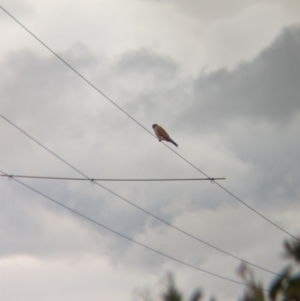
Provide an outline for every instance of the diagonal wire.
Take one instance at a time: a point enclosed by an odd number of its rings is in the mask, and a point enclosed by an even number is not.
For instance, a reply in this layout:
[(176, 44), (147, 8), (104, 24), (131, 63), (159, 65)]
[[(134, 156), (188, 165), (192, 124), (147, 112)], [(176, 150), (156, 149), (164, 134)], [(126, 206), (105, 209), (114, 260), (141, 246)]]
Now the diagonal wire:
[(32, 36), (62, 62), (74, 72), (89, 85), (104, 97), (120, 110), (126, 115), (150, 134), (154, 137), (155, 137), (148, 129), (136, 120), (129, 114), (123, 109), (119, 106), (111, 99), (87, 79), (68, 63), (60, 56), (48, 46), (34, 34), (19, 21), (5, 9), (1, 5), (0, 8), (16, 22)]
[[(300, 239), (287, 231), (283, 228), (278, 225), (253, 208), (243, 201), (238, 197), (223, 186), (217, 182), (213, 182), (226, 192), (241, 203), (249, 209), (276, 227), (280, 230), (287, 234), (291, 237), (300, 242)], [(193, 164), (171, 148), (167, 145), (163, 144), (167, 147), (178, 156), (187, 163), (195, 169), (207, 177), (210, 178), (210, 177)]]
[[(137, 241), (108, 227), (85, 215), (81, 213), (76, 210), (71, 208), (52, 198), (32, 187), (19, 180), (15, 179), (14, 179), (16, 182), (20, 184), (38, 194), (60, 206), (85, 219), (121, 237), (134, 243), (165, 257), (172, 260), (194, 269), (210, 275), (234, 283), (248, 287), (252, 287), (252, 286), (245, 283), (240, 282), (208, 271), (200, 268), (169, 255), (155, 249)], [(5, 171), (0, 170), (0, 171), (3, 175), (10, 176), (4, 172)], [(265, 289), (263, 289), (264, 291), (269, 292), (269, 290)]]
[[(0, 117), (1, 117), (14, 127), (40, 146), (47, 151), (74, 170), (82, 175), (87, 179), (94, 183), (103, 189), (109, 192), (118, 198), (133, 206), (143, 212), (178, 231), (204, 244), (229, 256), (239, 260), (245, 263), (255, 267), (278, 276), (282, 276), (281, 275), (259, 266), (229, 253), (219, 248), (214, 246), (195, 236), (177, 227), (172, 224), (167, 222), (159, 217), (131, 202), (108, 188), (98, 183), (93, 181), (93, 179), (89, 177), (59, 156), (45, 146), (16, 125), (1, 114), (0, 113)], [(10, 176), (6, 174), (6, 176)]]
[[(147, 132), (154, 137), (153, 133), (151, 132), (144, 126), (123, 109), (118, 105), (110, 98), (94, 85), (74, 68), (69, 64), (60, 56), (48, 46), (27, 28), (18, 20), (5, 9), (1, 5), (0, 8), (17, 23), (47, 49), (62, 62), (74, 72), (89, 85), (104, 97), (112, 104), (125, 114), (129, 118), (141, 127)], [(290, 233), (281, 227), (247, 204), (234, 194), (217, 182), (215, 182), (218, 186), (238, 201), (244, 205), (262, 218), (264, 219), (280, 230), (296, 240), (300, 242), (300, 239)], [(195, 169), (207, 177), (210, 178), (210, 177), (197, 167), (178, 153), (168, 146), (169, 145), (163, 144), (167, 147), (174, 153)]]

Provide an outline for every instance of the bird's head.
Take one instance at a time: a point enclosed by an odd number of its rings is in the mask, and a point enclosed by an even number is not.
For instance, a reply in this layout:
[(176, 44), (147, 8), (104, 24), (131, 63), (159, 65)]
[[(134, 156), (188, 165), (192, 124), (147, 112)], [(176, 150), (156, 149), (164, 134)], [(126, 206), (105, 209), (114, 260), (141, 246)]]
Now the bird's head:
[(158, 125), (157, 124), (153, 124), (152, 127), (154, 130)]

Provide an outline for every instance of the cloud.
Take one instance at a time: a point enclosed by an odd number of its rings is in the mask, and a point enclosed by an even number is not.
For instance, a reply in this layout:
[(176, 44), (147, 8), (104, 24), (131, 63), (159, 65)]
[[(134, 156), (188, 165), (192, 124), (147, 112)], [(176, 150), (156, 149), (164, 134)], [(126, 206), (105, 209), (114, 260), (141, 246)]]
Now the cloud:
[[(4, 0), (1, 4), (3, 8), (9, 11), (12, 10), (20, 16), (24, 16), (27, 18), (29, 18), (33, 16), (34, 14), (34, 7), (29, 1), (19, 0), (12, 2), (8, 0)], [(3, 20), (8, 20), (0, 18), (3, 23)], [(1, 13), (3, 13), (3, 11), (1, 8)]]
[(134, 73), (139, 75), (142, 74), (145, 76), (145, 74), (150, 74), (158, 81), (165, 81), (173, 78), (178, 68), (175, 62), (166, 56), (159, 56), (152, 51), (146, 49), (142, 49), (137, 51), (131, 51), (124, 54), (116, 64), (118, 69), (121, 73), (121, 77), (125, 74), (130, 74)]
[[(241, 65), (230, 71), (225, 69), (212, 72), (203, 72), (196, 78), (185, 75), (179, 63), (170, 57), (146, 48), (126, 52), (109, 61), (80, 43), (59, 54), (81, 72), (97, 87), (150, 130), (154, 122), (162, 124), (179, 144), (179, 153), (210, 175), (226, 177), (225, 187), (294, 234), (297, 230), (298, 184), (299, 138), (299, 84), (299, 27), (285, 29), (279, 38), (252, 61)], [(43, 56), (25, 49), (11, 53), (2, 60), (0, 79), (2, 113), (75, 167), (90, 177), (127, 178), (203, 177), (133, 122), (52, 55)], [(157, 275), (169, 269), (186, 272), (186, 268), (170, 262), (80, 218), (75, 217), (62, 209), (12, 182), (1, 179), (1, 228), (0, 239), (5, 245), (0, 255), (2, 260), (27, 256), (43, 261), (68, 262), (75, 260), (86, 263), (86, 258), (106, 258), (111, 268), (129, 269), (129, 274)], [(257, 261), (272, 266), (271, 258), (275, 260), (283, 234), (209, 182), (194, 183), (102, 183), (108, 188), (146, 210), (199, 236), (252, 261)], [(234, 260), (223, 261), (224, 255), (211, 256), (212, 251), (178, 233), (95, 185), (88, 183), (26, 180), (27, 183), (66, 205), (121, 233), (167, 253), (202, 266), (207, 269), (227, 271), (239, 263)], [(8, 173), (59, 176), (82, 176), (49, 154), (1, 119), (0, 139), (5, 142), (0, 149), (1, 167)], [(211, 288), (216, 289), (219, 281), (203, 280)], [(223, 283), (224, 291), (232, 288)], [(181, 276), (189, 283), (189, 276)]]
[(193, 91), (193, 101), (187, 101), (187, 108), (186, 113), (181, 118), (189, 121), (184, 123), (188, 126), (207, 129), (220, 126), (241, 119), (246, 119), (258, 122), (262, 121), (280, 125), (286, 124), (292, 120), (299, 110), (299, 99), (300, 90), (297, 80), (299, 77), (299, 69), (300, 60), (299, 51), (300, 47), (299, 38), (300, 34), (299, 27), (285, 29), (276, 41), (251, 62), (239, 65), (236, 69), (230, 72), (225, 69), (209, 74), (204, 73), (199, 75), (198, 79), (195, 81)]
[(281, 0), (273, 1), (267, 0), (263, 1), (259, 1), (255, 0), (250, 2), (245, 0), (240, 1), (236, 0), (231, 0), (224, 3), (220, 2), (216, 0), (210, 1), (204, 1), (190, 0), (183, 2), (179, 0), (170, 1), (177, 4), (179, 10), (191, 16), (199, 18), (199, 16), (204, 19), (210, 20), (230, 18), (230, 17), (250, 8), (258, 3), (263, 5), (274, 4), (280, 5), (280, 6), (291, 14), (294, 14), (295, 9), (299, 9), (299, 2), (296, 0), (291, 0), (282, 2)]
[[(221, 152), (228, 152), (217, 165), (205, 167), (219, 174), (218, 166), (223, 164), (223, 175), (233, 177), (235, 172), (246, 179), (253, 175), (260, 177), (288, 150), (281, 147), (284, 133), (275, 135), (279, 126), (288, 125), (297, 117), (299, 88), (296, 82), (298, 67), (299, 32), (297, 28), (286, 29), (276, 41), (259, 55), (253, 62), (241, 65), (232, 71), (223, 70), (209, 74), (203, 73), (196, 79), (184, 77), (178, 64), (168, 57), (156, 54), (152, 51), (144, 49), (125, 53), (113, 62), (102, 65), (102, 59), (97, 57), (82, 45), (76, 45), (61, 55), (109, 95), (113, 94), (113, 99), (150, 129), (153, 122), (163, 123), (171, 134), (183, 142), (183, 147), (194, 144), (195, 133), (204, 135), (203, 143), (195, 143), (206, 163), (221, 157)], [(155, 140), (146, 133), (141, 135), (140, 128), (128, 121), (126, 117), (55, 58), (38, 56), (29, 51), (19, 51), (9, 55), (2, 63), (2, 87), (4, 111), (13, 120), (17, 119), (35, 137), (40, 137), (45, 144), (90, 176), (103, 175), (114, 177), (127, 177), (131, 174), (140, 177), (165, 175), (171, 177), (185, 173), (186, 169), (184, 162), (179, 163), (175, 157), (169, 158), (163, 165), (158, 161), (169, 152), (155, 148), (150, 157), (151, 145), (159, 146)], [(83, 185), (56, 184), (52, 183), (41, 186), (49, 192), (58, 187), (53, 197), (59, 199), (117, 230), (123, 230), (131, 236), (143, 231), (149, 219), (145, 214), (137, 211), (113, 196), (114, 203), (108, 202), (109, 193)], [(198, 192), (192, 184), (188, 193), (179, 186), (153, 184), (146, 186), (107, 184), (110, 189), (157, 214), (170, 220), (180, 214), (182, 199), (186, 210), (198, 210), (202, 207), (216, 208), (222, 204), (217, 199), (210, 196), (211, 190), (205, 188), (199, 201)], [(7, 165), (6, 172), (29, 172), (49, 175), (68, 174), (67, 168), (23, 138), (24, 142), (20, 159), (15, 167)], [(264, 195), (268, 199), (275, 196), (267, 191), (279, 191), (277, 197), (283, 196), (281, 178), (276, 179), (274, 174), (268, 182), (254, 182), (243, 193), (245, 197)], [(291, 162), (284, 161), (276, 170), (292, 175), (296, 173)], [(7, 158), (14, 158), (16, 154), (11, 152), (12, 145), (8, 144), (2, 151)], [(215, 142), (211, 140), (211, 132), (216, 134), (222, 125), (225, 136), (221, 138), (217, 134)], [(297, 134), (296, 123), (289, 131), (289, 140)], [(255, 145), (262, 146), (266, 134), (271, 135), (264, 148), (256, 149)], [(228, 161), (234, 168), (231, 175), (223, 161)], [(214, 142), (224, 150), (212, 152)], [(286, 95), (291, 95), (290, 100), (284, 102), (285, 111), (281, 109)], [(288, 189), (295, 188), (295, 182), (284, 185)], [(124, 155), (120, 157), (118, 145), (122, 145)], [(34, 158), (24, 161), (34, 151)], [(229, 161), (229, 150), (235, 155)], [(84, 205), (89, 194), (89, 206)], [(182, 137), (188, 129), (191, 134)], [(290, 193), (289, 198), (293, 199), (297, 196)], [(118, 131), (122, 123), (123, 131)], [(252, 129), (249, 123), (255, 123)], [(241, 139), (242, 131), (246, 134)], [(146, 146), (141, 151), (140, 145)], [(251, 173), (244, 172), (250, 168)], [(116, 216), (112, 222), (111, 215)]]

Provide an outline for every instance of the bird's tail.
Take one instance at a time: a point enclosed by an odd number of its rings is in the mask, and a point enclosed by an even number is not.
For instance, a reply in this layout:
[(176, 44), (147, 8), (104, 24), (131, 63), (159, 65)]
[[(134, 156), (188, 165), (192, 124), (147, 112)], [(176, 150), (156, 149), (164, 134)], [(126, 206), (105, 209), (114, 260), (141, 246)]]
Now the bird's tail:
[(178, 144), (175, 142), (170, 138), (168, 138), (169, 143), (170, 142), (177, 147), (178, 147)]

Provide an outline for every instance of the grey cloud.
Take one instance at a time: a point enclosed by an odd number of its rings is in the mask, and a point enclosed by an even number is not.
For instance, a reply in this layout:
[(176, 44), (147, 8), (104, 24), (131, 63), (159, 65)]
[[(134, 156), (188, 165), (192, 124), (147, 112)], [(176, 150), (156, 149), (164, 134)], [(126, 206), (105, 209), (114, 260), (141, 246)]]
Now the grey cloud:
[(264, 3), (265, 4), (278, 4), (282, 6), (291, 16), (300, 9), (299, 2), (300, 1), (294, 0), (283, 1), (277, 0), (272, 1), (268, 0), (262, 1), (254, 0), (250, 1), (244, 0), (230, 0), (225, 2), (221, 2), (216, 0), (210, 1), (205, 1), (189, 0), (185, 1), (175, 0), (168, 1), (177, 5), (179, 11), (184, 13), (191, 17), (192, 16), (198, 19), (200, 18), (210, 22), (216, 19), (224, 19), (229, 18), (255, 5)]
[[(205, 1), (189, 0), (185, 1), (175, 0), (146, 0), (160, 3), (168, 2), (177, 5), (180, 11), (190, 15), (194, 15), (198, 17), (210, 18), (211, 19), (218, 17), (222, 17), (229, 16), (235, 13), (248, 6), (249, 2), (242, 0), (241, 1), (235, 0), (231, 0), (224, 3), (217, 1)], [(254, 3), (259, 0), (255, 0)]]
[(122, 72), (122, 76), (124, 75), (136, 73), (139, 77), (143, 73), (143, 77), (148, 74), (150, 74), (158, 80), (168, 80), (174, 77), (178, 70), (178, 65), (172, 60), (166, 56), (160, 56), (153, 52), (146, 49), (143, 49), (135, 51), (131, 51), (124, 54), (117, 63), (117, 69)]
[[(17, 16), (24, 16), (28, 18), (32, 18), (34, 15), (34, 9), (32, 5), (28, 1), (20, 0), (13, 1), (13, 2), (9, 0), (4, 0), (1, 4), (1, 6), (9, 12), (13, 11), (19, 15)], [(0, 22), (3, 22), (5, 20), (10, 20), (7, 18), (1, 18), (1, 20)], [(1, 14), (5, 14), (4, 13), (1, 8), (0, 10)]]
[(182, 102), (188, 95), (187, 89), (189, 82), (185, 77), (179, 64), (171, 58), (165, 55), (158, 54), (150, 50), (142, 49), (141, 50), (131, 51), (122, 55), (114, 65), (113, 72), (110, 78), (116, 83), (114, 90), (118, 89), (118, 100), (124, 102), (123, 108), (127, 111), (134, 115), (137, 120), (148, 120), (150, 130), (152, 124), (163, 117), (164, 119), (173, 118), (177, 113), (182, 112)]
[[(59, 104), (60, 100), (67, 95), (68, 90), (76, 89), (76, 85), (69, 85), (65, 83), (74, 75), (69, 70), (65, 70), (64, 66), (56, 59), (52, 57), (44, 59), (29, 51), (25, 50), (9, 54), (2, 64), (0, 78), (1, 76), (1, 88), (4, 101), (5, 109), (13, 114), (18, 114), (27, 112), (28, 115), (34, 111), (38, 114), (46, 112), (53, 103)], [(15, 108), (16, 101), (19, 105)]]
[[(116, 69), (121, 72), (123, 81), (119, 86), (124, 85), (123, 94), (128, 100), (127, 109), (137, 115), (145, 113), (153, 118), (162, 118), (162, 115), (171, 116), (181, 128), (189, 128), (194, 131), (213, 130), (236, 121), (246, 119), (251, 120), (269, 122), (275, 125), (283, 125), (288, 123), (297, 113), (299, 109), (299, 103), (300, 87), (298, 83), (300, 75), (300, 45), (299, 38), (300, 34), (299, 25), (284, 30), (274, 43), (257, 56), (252, 62), (240, 64), (235, 70), (229, 71), (225, 69), (210, 73), (202, 72), (196, 80), (182, 76), (180, 68), (167, 57), (158, 56), (145, 50), (126, 54), (119, 61)], [(141, 119), (146, 118), (142, 114)]]
[(296, 181), (291, 181), (295, 176), (297, 168), (293, 162), (299, 162), (300, 145), (297, 138), (299, 134), (297, 125), (300, 111), (300, 87), (299, 83), (300, 73), (300, 31), (299, 26), (284, 30), (271, 46), (266, 49), (252, 62), (243, 64), (233, 71), (222, 70), (208, 75), (201, 74), (194, 84), (193, 101), (187, 102), (188, 107), (185, 113), (181, 117), (181, 122), (184, 126), (185, 130), (189, 129), (200, 137), (204, 132), (213, 133), (222, 132), (224, 143), (240, 158), (245, 162), (249, 162), (259, 169), (259, 179), (254, 187), (249, 192), (252, 196), (252, 200), (256, 199), (258, 203), (279, 200), (283, 198), (292, 203), (298, 198)]
[(249, 5), (249, 1), (241, 0), (243, 1), (235, 0), (231, 0), (226, 2), (220, 2), (216, 0), (212, 1), (204, 1), (190, 0), (182, 2), (182, 1), (174, 0), (176, 1), (172, 1), (177, 4), (179, 9), (188, 15), (193, 16), (198, 18), (200, 17), (208, 20), (212, 20), (216, 18), (226, 18), (231, 16), (246, 8), (250, 5), (253, 5), (257, 0), (253, 1)]
[(289, 122), (299, 110), (300, 104), (299, 100), (300, 92), (299, 80), (300, 76), (300, 32), (299, 27), (284, 30), (280, 36), (269, 48), (265, 50), (252, 62), (243, 64), (231, 72), (224, 70), (214, 72), (208, 75), (203, 74), (194, 82), (193, 100), (186, 102), (188, 107), (186, 113), (182, 118), (189, 121), (184, 123), (189, 127), (196, 129), (201, 128), (209, 129), (222, 126), (236, 120), (247, 118), (255, 121), (264, 120), (279, 125), (283, 125)]
[[(239, 196), (261, 206), (261, 211), (269, 202), (281, 204), (283, 199), (293, 207), (299, 195), (297, 188), (297, 166), (293, 163), (299, 161), (300, 148), (297, 137), (299, 133), (297, 128), (300, 104), (299, 100), (300, 94), (299, 80), (300, 76), (300, 28), (296, 26), (284, 30), (274, 42), (251, 62), (242, 64), (232, 71), (222, 70), (208, 74), (204, 72), (195, 80), (180, 77), (178, 73), (173, 73), (172, 85), (168, 85), (168, 80), (163, 81), (153, 89), (144, 90), (143, 93), (131, 94), (132, 98), (126, 108), (141, 120), (148, 118), (166, 120), (170, 119), (171, 129), (178, 136), (186, 136), (186, 132), (191, 132), (198, 139), (205, 139), (212, 134), (220, 136), (220, 128), (222, 132), (220, 140), (243, 162), (253, 167), (257, 181), (240, 189)], [(228, 200), (221, 194), (215, 199), (207, 194), (199, 199), (196, 192), (188, 196), (189, 201), (186, 201), (186, 208), (194, 208), (206, 206), (216, 208)], [(145, 73), (154, 72), (149, 63), (142, 66), (148, 66), (147, 72), (137, 69), (136, 73), (140, 76), (139, 81), (143, 82), (146, 78)], [(235, 176), (233, 170), (225, 172), (229, 178)]]
[[(196, 79), (184, 75), (178, 63), (167, 56), (145, 49), (128, 52), (109, 61), (91, 52), (83, 45), (75, 45), (61, 55), (130, 114), (150, 129), (153, 122), (161, 123), (179, 144), (179, 153), (206, 172), (228, 177), (224, 186), (294, 234), (298, 230), (299, 194), (298, 164), (300, 151), (299, 138), (299, 103), (295, 101), (299, 90), (295, 83), (299, 65), (299, 28), (285, 30), (278, 40), (253, 61), (242, 65), (232, 71), (223, 70), (209, 74), (203, 73)], [(12, 53), (1, 62), (0, 75), (0, 98), (2, 113), (90, 177), (196, 177), (198, 174), (135, 124), (51, 55), (41, 56), (34, 51), (25, 50)], [(64, 261), (94, 257), (126, 269), (126, 278), (136, 269), (138, 277), (175, 267), (173, 263), (71, 214), (33, 193), (1, 178), (0, 258), (4, 261), (10, 256), (26, 255), (46, 261), (57, 260), (53, 279), (60, 275)], [(129, 184), (110, 183), (105, 185), (129, 200), (185, 230), (239, 256), (275, 270), (280, 241), (286, 236), (209, 182), (184, 184)], [(107, 226), (159, 250), (210, 270), (227, 275), (239, 263), (179, 234), (90, 183), (26, 181), (41, 191)], [(55, 176), (80, 176), (45, 152), (1, 120), (0, 147), (1, 166), (6, 172)], [(86, 274), (78, 273), (77, 282), (66, 276), (69, 291), (73, 293), (74, 284), (93, 282), (99, 288), (99, 277), (87, 270)], [(202, 273), (204, 283), (213, 282), (217, 291), (222, 286), (231, 291), (231, 286), (206, 277)], [(200, 279), (188, 270), (188, 279)], [(288, 95), (285, 108), (281, 109), (282, 99)], [(175, 266), (179, 274), (187, 275), (180, 266)], [(71, 274), (79, 270), (67, 267)], [(16, 275), (12, 275), (10, 284), (14, 284)], [(22, 272), (22, 266), (13, 271)], [(46, 268), (40, 274), (47, 275)]]
[[(69, 70), (63, 67), (52, 58), (36, 56), (34, 52), (22, 51), (9, 56), (3, 63), (1, 79), (4, 110), (34, 136), (43, 140), (52, 149), (89, 175), (95, 176), (130, 177), (171, 177), (191, 174), (185, 163), (170, 155), (169, 151), (135, 125), (105, 100), (94, 94)], [(151, 124), (163, 119), (169, 132), (186, 142), (179, 150), (191, 156), (191, 160), (201, 165), (217, 160), (211, 156), (204, 157), (194, 133), (205, 123), (198, 119), (198, 111), (201, 106), (207, 107), (207, 112), (199, 112), (210, 127), (215, 126), (214, 121), (219, 116), (220, 121), (226, 122), (227, 147), (233, 149), (238, 158), (244, 156), (253, 160), (261, 158), (259, 154), (253, 157), (245, 152), (250, 148), (241, 149), (239, 133), (228, 135), (231, 119), (254, 120), (258, 118), (249, 106), (250, 113), (244, 109), (241, 114), (231, 113), (227, 116), (224, 111), (225, 105), (216, 112), (210, 108), (212, 89), (217, 104), (222, 104), (224, 90), (227, 97), (236, 94), (230, 90), (238, 89), (238, 84), (230, 85), (233, 78), (238, 81), (237, 73), (251, 79), (247, 70), (254, 70), (256, 76), (261, 68), (245, 65), (230, 73), (225, 70), (208, 75), (203, 74), (196, 80), (183, 76), (179, 66), (169, 58), (147, 50), (126, 53), (117, 60), (103, 67), (98, 57), (89, 59), (89, 50), (77, 46), (61, 55), (82, 71), (98, 86), (102, 86), (114, 100), (133, 116), (151, 128)], [(24, 232), (18, 230), (18, 225), (9, 237), (2, 232), (2, 239), (9, 245), (3, 255), (28, 254), (38, 257), (46, 256), (61, 257), (83, 256), (90, 254), (107, 254), (117, 264), (134, 264), (136, 258), (129, 253), (136, 247), (111, 233), (76, 218), (72, 219), (71, 225), (64, 226), (63, 220), (69, 221), (68, 216), (50, 204), (42, 204), (41, 208), (26, 208), (24, 219), (15, 213), (14, 220), (21, 220)], [(152, 247), (159, 247), (172, 253), (175, 248), (178, 256), (185, 256), (188, 243), (182, 248), (177, 243), (181, 240), (168, 235), (167, 227), (139, 212), (94, 185), (71, 183), (50, 183), (40, 184), (36, 183), (42, 191), (104, 224), (131, 237), (147, 241), (146, 234), (149, 227), (159, 233), (150, 242)], [(204, 208), (212, 208), (212, 213), (223, 206), (236, 206), (229, 197), (215, 192), (216, 187), (202, 183), (198, 185), (130, 185), (108, 184), (109, 188), (172, 223), (183, 212), (202, 212)], [(46, 156), (38, 156), (24, 143), (19, 142), (13, 149), (10, 145), (2, 148), (3, 156), (10, 159), (5, 163), (8, 172), (15, 171), (14, 161), (20, 157), (18, 171), (46, 175), (68, 175), (67, 168), (56, 165)], [(252, 193), (258, 203), (259, 186), (244, 184), (241, 189), (243, 196)], [(163, 259), (151, 258), (145, 253), (141, 260), (143, 267), (156, 263), (167, 262)], [(205, 100), (196, 98), (189, 102), (198, 89), (207, 93)], [(235, 234), (240, 230), (230, 226), (234, 234), (232, 239), (233, 245), (243, 233)], [(197, 254), (203, 249), (200, 244), (195, 252), (189, 253), (199, 264)], [(226, 237), (227, 225), (211, 221), (218, 226)], [(2, 130), (1, 138), (20, 139)], [(11, 220), (3, 218), (3, 228), (9, 228)], [(202, 225), (194, 234), (201, 236), (201, 231), (210, 231)], [(28, 199), (30, 195), (17, 192), (21, 199)], [(230, 170), (228, 174), (237, 178), (240, 173)], [(241, 77), (241, 84), (246, 87), (247, 80)], [(264, 67), (263, 55), (258, 65)], [(10, 192), (4, 206), (10, 206), (9, 200)], [(283, 155), (277, 149), (276, 159)], [(254, 187), (258, 190), (257, 195), (250, 190)], [(228, 100), (232, 107), (237, 104)], [(58, 226), (53, 229), (51, 222)], [(41, 120), (36, 120), (38, 112)], [(26, 239), (20, 241), (23, 234)], [(217, 89), (211, 88), (216, 83)], [(40, 245), (36, 246), (37, 242), (38, 237)], [(248, 178), (254, 174), (249, 172)], [(169, 244), (166, 250), (164, 244)], [(123, 258), (128, 252), (128, 258)]]

